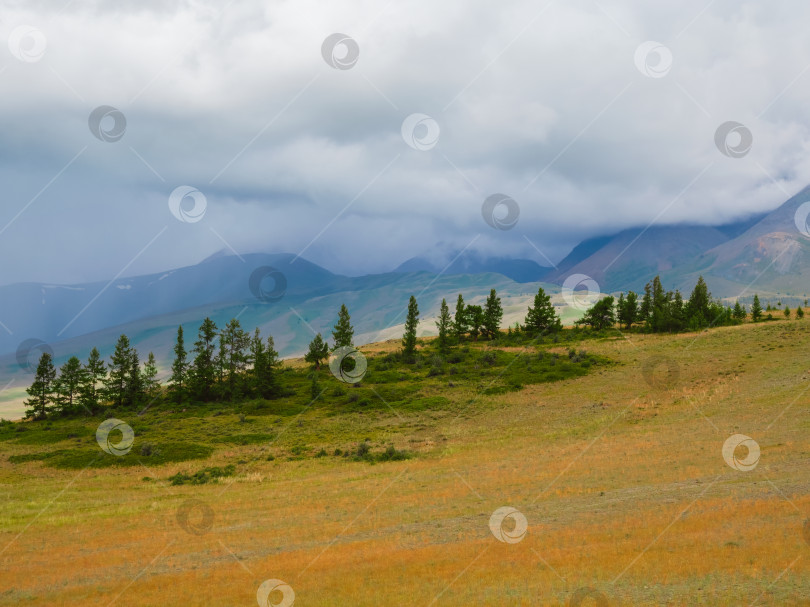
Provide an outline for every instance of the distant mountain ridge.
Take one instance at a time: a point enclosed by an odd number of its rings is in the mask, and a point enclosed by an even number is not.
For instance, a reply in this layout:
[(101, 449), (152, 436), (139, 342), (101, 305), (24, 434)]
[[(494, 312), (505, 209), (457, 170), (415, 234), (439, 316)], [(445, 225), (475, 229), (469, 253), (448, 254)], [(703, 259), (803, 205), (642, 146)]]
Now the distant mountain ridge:
[(423, 271), (438, 274), (450, 275), (467, 274), (476, 274), (488, 272), (500, 274), (509, 278), (518, 283), (537, 282), (544, 279), (553, 268), (542, 266), (532, 260), (501, 257), (485, 257), (474, 251), (465, 251), (461, 253), (451, 253), (448, 260), (432, 261), (424, 257), (412, 257), (393, 270), (398, 273)]

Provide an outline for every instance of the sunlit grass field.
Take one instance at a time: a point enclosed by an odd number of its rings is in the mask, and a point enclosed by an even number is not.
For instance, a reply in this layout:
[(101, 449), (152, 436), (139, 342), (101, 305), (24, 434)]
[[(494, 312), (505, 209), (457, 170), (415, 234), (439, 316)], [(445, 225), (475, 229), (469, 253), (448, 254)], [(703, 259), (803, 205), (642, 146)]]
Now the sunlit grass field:
[[(592, 339), (499, 348), (491, 365), (481, 358), (487, 345), (472, 344), (453, 374), (449, 364), (431, 374), (431, 364), (403, 370), (384, 358), (399, 345), (391, 341), (362, 348), (369, 358), (369, 372), (358, 389), (341, 383), (322, 368), (315, 401), (300, 360), (285, 374), (293, 393), (281, 400), (183, 409), (164, 406), (143, 413), (115, 412), (136, 431), (133, 449), (125, 458), (103, 453), (94, 440), (99, 419), (60, 421), (23, 431), (8, 423), (0, 431), (0, 605), (256, 605), (258, 587), (267, 579), (282, 580), (295, 591), (295, 605), (810, 605), (810, 463), (810, 321), (784, 320), (671, 336), (609, 333)], [(758, 443), (762, 456), (753, 471), (735, 470), (723, 460), (723, 442), (733, 434), (746, 434)], [(513, 506), (528, 521), (525, 536), (499, 542), (489, 525), (494, 510)], [(267, 604), (278, 604), (283, 595), (275, 591)], [(576, 363), (567, 351), (587, 352)], [(195, 476), (206, 483), (178, 482)]]

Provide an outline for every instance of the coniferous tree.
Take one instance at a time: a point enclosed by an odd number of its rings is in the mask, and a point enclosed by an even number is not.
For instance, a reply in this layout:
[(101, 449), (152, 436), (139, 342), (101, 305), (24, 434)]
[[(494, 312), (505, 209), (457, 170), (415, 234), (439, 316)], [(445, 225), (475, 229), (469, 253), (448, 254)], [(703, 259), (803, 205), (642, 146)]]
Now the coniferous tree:
[(174, 398), (177, 405), (181, 405), (188, 390), (187, 380), (188, 378), (188, 370), (187, 351), (185, 350), (183, 328), (181, 324), (178, 328), (176, 342), (173, 350), (175, 356), (171, 367), (172, 373), (169, 382), (169, 388)]
[(614, 304), (615, 300), (613, 296), (607, 296), (596, 302), (592, 307), (587, 310), (585, 314), (580, 320), (576, 321), (576, 324), (585, 324), (596, 330), (605, 329), (611, 327), (615, 324), (615, 317)]
[(314, 365), (317, 371), (320, 367), (321, 362), (326, 360), (329, 356), (329, 348), (328, 343), (324, 341), (320, 333), (318, 333), (309, 344), (309, 349), (305, 356), (305, 361)]
[(469, 333), (472, 338), (477, 340), (478, 336), (483, 333), (484, 316), (484, 312), (481, 306), (468, 304), (465, 311), (465, 315), (467, 319), (469, 329)]
[(550, 296), (545, 293), (544, 289), (541, 286), (534, 298), (533, 306), (529, 307), (524, 323), (526, 331), (531, 334), (538, 334), (548, 332), (555, 332), (561, 330), (561, 321), (552, 304)]
[(145, 395), (143, 376), (137, 350), (132, 347), (130, 355), (130, 364), (127, 382), (127, 394), (126, 401), (129, 406), (139, 407), (143, 402)]
[(259, 346), (258, 341), (258, 328), (254, 334), (254, 341), (251, 347), (253, 352), (261, 352), (257, 366), (254, 353), (254, 362), (252, 372), (253, 388), (259, 397), (267, 399), (276, 398), (282, 394), (282, 388), (277, 370), (280, 364), (278, 352), (275, 350), (273, 337), (269, 335), (266, 339), (263, 346)]
[(436, 326), (438, 331), (437, 343), (437, 347), (440, 353), (447, 354), (450, 348), (450, 335), (452, 328), (452, 323), (447, 302), (443, 297), (441, 304), (439, 317), (436, 322)]
[(738, 300), (735, 303), (732, 314), (733, 318), (737, 321), (744, 321), (747, 315), (745, 309)]
[(500, 331), (500, 325), (503, 315), (503, 311), (500, 298), (497, 295), (495, 289), (491, 289), (490, 293), (485, 303), (483, 325), (486, 336), (493, 339), (499, 335)]
[(640, 313), (638, 307), (638, 302), (637, 295), (634, 291), (629, 291), (626, 298), (622, 299), (622, 294), (620, 295), (620, 299), (617, 308), (617, 319), (619, 323), (624, 325), (625, 329), (629, 330), (638, 320)]
[(453, 323), (453, 331), (457, 340), (460, 340), (470, 329), (467, 314), (467, 310), (465, 306), (462, 294), (460, 292), (458, 295)]
[(649, 282), (645, 285), (644, 294), (639, 309), (639, 321), (644, 323), (649, 327), (652, 311), (652, 288)]
[(250, 344), (250, 335), (242, 329), (238, 319), (234, 319), (228, 322), (222, 333), (225, 350), (225, 378), (224, 393), (227, 400), (233, 400), (240, 395), (241, 388), (239, 379), (248, 362), (247, 350)]
[(143, 391), (148, 402), (152, 402), (159, 394), (159, 383), (157, 379), (158, 369), (155, 357), (153, 352), (149, 352), (146, 364), (145, 363), (142, 379), (143, 377)]
[(122, 407), (127, 401), (128, 391), (127, 391), (132, 363), (132, 354), (129, 340), (127, 336), (122, 333), (117, 342), (109, 366), (109, 373), (106, 379), (105, 386), (106, 398), (118, 407)]
[(692, 326), (699, 328), (704, 327), (714, 320), (711, 316), (710, 310), (711, 296), (705, 281), (701, 275), (690, 296), (686, 309), (687, 322)]
[(763, 313), (759, 298), (757, 294), (755, 294), (753, 300), (751, 311), (751, 317), (753, 322), (759, 321), (762, 317)]
[(220, 398), (224, 395), (226, 356), (226, 347), (222, 333), (220, 333), (218, 340), (218, 351), (214, 361), (215, 370), (217, 377), (217, 392)]
[(78, 398), (81, 387), (85, 380), (86, 371), (77, 356), (71, 356), (68, 360), (60, 369), (59, 377), (55, 380), (54, 385), (56, 393), (55, 403), (60, 414), (72, 413), (80, 398)]
[(194, 344), (193, 352), (195, 356), (190, 369), (188, 379), (190, 390), (196, 399), (207, 402), (214, 398), (214, 385), (217, 378), (217, 373), (215, 362), (216, 339), (218, 330), (214, 321), (206, 317), (201, 324), (198, 331), (198, 337)]
[(804, 314), (804, 312), (801, 306), (799, 306), (798, 308), (797, 306), (796, 315), (797, 319), (799, 319), (803, 318)]
[(784, 310), (784, 314), (786, 318), (790, 318), (790, 314), (791, 312), (789, 306), (786, 305)]
[(414, 359), (416, 351), (417, 339), (416, 333), (417, 329), (419, 312), (417, 302), (414, 296), (410, 296), (402, 341), (403, 347), (403, 354), (406, 360), (410, 362)]
[(79, 401), (82, 406), (92, 413), (96, 413), (99, 409), (102, 390), (99, 390), (99, 384), (103, 384), (106, 378), (106, 364), (101, 358), (98, 350), (94, 347), (91, 351), (87, 362), (84, 367), (85, 372), (83, 376), (83, 381), (79, 390)]
[(354, 330), (350, 321), (350, 316), (345, 304), (341, 304), (339, 312), (338, 322), (333, 329), (333, 350), (346, 346), (353, 346), (353, 338)]
[(34, 380), (32, 384), (26, 391), (31, 398), (27, 399), (24, 404), (29, 407), (25, 412), (26, 417), (30, 417), (35, 420), (45, 419), (51, 411), (53, 401), (56, 375), (56, 370), (53, 364), (52, 355), (48, 352), (43, 352), (40, 358), (36, 371)]
[(686, 307), (682, 295), (679, 290), (676, 290), (673, 297), (669, 302), (668, 320), (667, 325), (667, 330), (671, 331), (682, 331), (685, 325)]

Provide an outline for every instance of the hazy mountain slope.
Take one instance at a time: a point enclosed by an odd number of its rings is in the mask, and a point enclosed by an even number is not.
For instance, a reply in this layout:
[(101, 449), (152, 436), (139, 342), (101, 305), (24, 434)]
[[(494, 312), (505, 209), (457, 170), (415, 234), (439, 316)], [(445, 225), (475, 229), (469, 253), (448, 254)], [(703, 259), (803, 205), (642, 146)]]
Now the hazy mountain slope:
[(423, 271), (438, 274), (450, 275), (465, 274), (478, 274), (488, 272), (501, 274), (518, 283), (536, 282), (544, 279), (553, 268), (542, 266), (532, 260), (497, 257), (486, 257), (476, 252), (467, 251), (460, 254), (453, 252), (440, 259), (430, 259), (426, 257), (415, 257), (406, 261), (396, 268), (393, 272), (414, 272)]
[[(9, 329), (0, 335), (0, 353), (14, 351), (25, 338), (36, 338), (49, 342), (86, 334), (106, 328), (191, 308), (222, 303), (261, 303), (250, 290), (250, 278), (255, 270), (272, 267), (280, 271), (286, 279), (285, 297), (309, 297), (348, 288), (352, 279), (336, 275), (312, 263), (288, 254), (252, 254), (239, 257), (233, 255), (213, 258), (196, 265), (155, 274), (118, 279), (111, 283), (103, 282), (73, 285), (19, 284), (0, 287), (0, 319)], [(269, 290), (273, 288), (273, 281), (268, 278), (262, 285)]]
[(732, 296), (744, 292), (785, 293), (800, 295), (810, 292), (810, 240), (800, 232), (795, 223), (796, 210), (804, 203), (810, 201), (810, 187), (807, 187), (738, 236), (709, 250), (694, 260), (674, 269), (673, 278), (682, 281), (693, 281), (698, 274), (703, 274), (716, 296)]
[[(691, 261), (706, 251), (727, 240), (726, 236), (716, 228), (701, 226), (654, 226), (646, 230), (641, 228), (622, 231), (603, 243), (598, 238), (584, 243), (585, 249), (576, 249), (560, 263), (559, 268), (544, 279), (559, 285), (571, 274), (584, 274), (596, 280), (603, 291), (639, 289), (656, 274), (665, 272), (687, 261)], [(580, 258), (589, 248), (595, 250), (575, 264), (569, 257)]]

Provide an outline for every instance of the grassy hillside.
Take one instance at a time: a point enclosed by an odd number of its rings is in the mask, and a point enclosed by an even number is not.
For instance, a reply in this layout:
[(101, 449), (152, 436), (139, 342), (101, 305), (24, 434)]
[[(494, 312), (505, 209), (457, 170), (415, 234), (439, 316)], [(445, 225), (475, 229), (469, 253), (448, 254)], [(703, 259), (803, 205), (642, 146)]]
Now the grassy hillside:
[[(135, 429), (134, 447), (124, 458), (105, 454), (95, 443), (96, 420), (70, 420), (39, 424), (5, 424), (0, 432), (0, 605), (172, 604), (193, 605), (253, 605), (263, 580), (284, 580), (300, 605), (588, 605), (601, 595), (612, 605), (802, 605), (810, 594), (810, 526), (808, 408), (810, 320), (786, 320), (672, 336), (610, 333), (590, 339), (567, 331), (564, 341), (494, 349), (475, 344), (436, 370), (429, 356), (421, 368), (402, 369), (389, 355), (399, 344), (385, 342), (366, 347), (370, 368), (360, 388), (349, 387), (322, 370), (319, 397), (312, 403), (310, 381), (301, 361), (290, 361), (284, 378), (294, 393), (282, 400), (181, 411), (166, 407), (143, 413), (115, 412)], [(756, 468), (745, 473), (724, 462), (723, 441), (737, 433), (753, 437), (762, 452)], [(490, 530), (492, 514), (507, 505), (528, 522), (523, 536), (517, 514)]]

